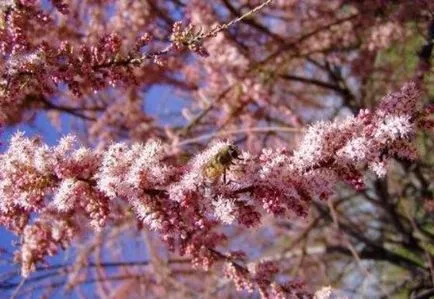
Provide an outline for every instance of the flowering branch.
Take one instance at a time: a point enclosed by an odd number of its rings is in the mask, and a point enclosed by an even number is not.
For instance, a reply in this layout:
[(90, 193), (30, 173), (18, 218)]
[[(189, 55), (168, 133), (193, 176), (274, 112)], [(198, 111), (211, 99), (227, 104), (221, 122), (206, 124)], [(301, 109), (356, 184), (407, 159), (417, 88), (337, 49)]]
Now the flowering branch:
[[(21, 265), (21, 276), (28, 277), (50, 256), (69, 246), (90, 228), (99, 231), (133, 222), (140, 228), (150, 229), (175, 254), (188, 256), (189, 263), (204, 270), (223, 265), (226, 274), (240, 290), (258, 290), (263, 297), (308, 296), (298, 283), (282, 283), (275, 263), (266, 259), (251, 265), (246, 262), (245, 253), (236, 251), (238, 231), (251, 231), (269, 219), (287, 219), (288, 229), (297, 229), (291, 223), (310, 214), (312, 203), (320, 215), (312, 223), (312, 231), (331, 219), (357, 244), (353, 245), (341, 238), (322, 248), (355, 257), (357, 263), (364, 258), (385, 259), (424, 278), (430, 272), (420, 261), (402, 256), (353, 228), (367, 218), (362, 211), (358, 222), (337, 209), (328, 210), (316, 200), (326, 200), (337, 191), (337, 184), (345, 183), (360, 192), (357, 199), (366, 198), (370, 204), (380, 205), (391, 223), (385, 224), (386, 232), (395, 229), (403, 246), (418, 253), (426, 253), (428, 263), (434, 259), (419, 235), (433, 238), (424, 226), (430, 218), (418, 221), (412, 213), (401, 214), (397, 203), (413, 186), (426, 201), (426, 212), (433, 211), (429, 180), (402, 161), (403, 168), (413, 172), (421, 187), (412, 181), (392, 196), (378, 180), (365, 191), (365, 174), (371, 171), (380, 178), (386, 176), (391, 159), (412, 160), (418, 155), (413, 140), (419, 128), (432, 128), (431, 107), (421, 109), (418, 103), (425, 77), (429, 73), (433, 46), (434, 22), (430, 22), (425, 44), (421, 48), (415, 77), (397, 92), (386, 95), (375, 110), (359, 110), (363, 103), (375, 102), (369, 96), (397, 86), (387, 77), (395, 62), (383, 64), (383, 56), (397, 56), (384, 50), (414, 32), (432, 9), (426, 1), (401, 1), (389, 9), (382, 1), (315, 1), (307, 4), (301, 1), (276, 1), (263, 20), (272, 25), (272, 31), (249, 17), (272, 3), (266, 0), (244, 14), (242, 3), (196, 1), (159, 3), (144, 1), (88, 2), (89, 11), (78, 8), (80, 1), (39, 1), (7, 0), (0, 3), (0, 123), (21, 123), (27, 111), (47, 110), (51, 120), (60, 112), (73, 117), (98, 143), (96, 149), (84, 147), (72, 136), (63, 137), (57, 145), (49, 146), (37, 138), (27, 138), (21, 132), (12, 137), (9, 147), (0, 154), (0, 223), (20, 238), (14, 260)], [(143, 108), (143, 102), (154, 89), (166, 84), (180, 89), (182, 98), (193, 102), (182, 113), (188, 122), (172, 122), (173, 130), (164, 127), (152, 113)], [(305, 126), (316, 117), (310, 112), (329, 110), (322, 107), (323, 101), (339, 103), (339, 112), (346, 113), (348, 107), (356, 116)], [(153, 261), (150, 265), (158, 281), (171, 280), (172, 271), (154, 251), (150, 240), (147, 245)], [(309, 256), (309, 229), (290, 243), (302, 240), (300, 261), (290, 272), (296, 274)], [(73, 271), (70, 288), (87, 281), (77, 275), (85, 266), (90, 250), (85, 250)], [(203, 139), (242, 134), (241, 142), (214, 141), (204, 149), (196, 147)], [(297, 132), (301, 126), (305, 135), (298, 147), (288, 146), (293, 137), (273, 132)], [(113, 279), (103, 269), (99, 251), (96, 266), (96, 281)], [(169, 282), (155, 288), (156, 293), (167, 287), (179, 288), (182, 284)], [(171, 18), (183, 14), (191, 23), (174, 22)], [(190, 59), (190, 52), (209, 57), (201, 60)], [(148, 32), (160, 40), (170, 35), (168, 43), (154, 40)], [(94, 248), (109, 244), (98, 238)], [(284, 226), (263, 228), (277, 233)], [(226, 23), (221, 21), (227, 14), (236, 18)], [(106, 143), (109, 140), (125, 140), (128, 133), (129, 142)], [(183, 145), (193, 157), (178, 152)], [(412, 17), (402, 13), (411, 5)], [(234, 30), (233, 26), (240, 22), (247, 25)], [(187, 269), (185, 277), (188, 281), (193, 270)], [(384, 239), (396, 243), (395, 236)], [(104, 285), (104, 295), (111, 294)], [(247, 147), (237, 146), (245, 140)]]
[[(160, 50), (142, 53), (141, 49), (149, 44), (152, 37), (148, 34), (141, 36), (136, 42), (135, 47), (126, 53), (121, 42), (121, 36), (115, 33), (109, 34), (101, 39), (97, 44), (81, 44), (79, 50), (67, 41), (59, 41), (61, 47), (53, 47), (44, 42), (30, 48), (29, 37), (24, 33), (33, 21), (43, 28), (55, 25), (53, 19), (34, 4), (17, 1), (9, 6), (0, 7), (5, 12), (4, 21), (9, 26), (8, 30), (0, 29), (0, 35), (3, 39), (0, 45), (0, 55), (9, 57), (0, 85), (0, 103), (17, 101), (31, 90), (38, 93), (47, 94), (53, 93), (55, 86), (65, 82), (76, 96), (80, 96), (90, 88), (95, 92), (107, 86), (102, 78), (108, 77), (109, 85), (114, 85), (126, 80), (133, 80), (130, 67), (142, 65), (144, 61), (151, 60), (158, 64), (162, 63), (162, 57), (185, 48), (204, 56), (208, 55), (206, 50), (202, 45), (205, 40), (211, 38), (257, 12), (273, 1), (267, 0), (243, 15), (227, 23), (216, 26), (207, 32), (196, 32), (194, 25), (189, 25), (184, 29), (181, 22), (177, 22), (173, 25), (170, 44)], [(63, 3), (59, 7), (56, 1), (56, 7), (63, 13), (68, 13), (68, 5)], [(51, 82), (40, 86), (37, 82), (44, 82), (43, 78), (50, 78)], [(81, 81), (75, 78), (77, 74), (81, 76)], [(21, 45), (21, 49), (17, 48), (17, 41)], [(9, 32), (14, 32), (10, 36)]]
[[(88, 219), (90, 225), (101, 230), (110, 220), (111, 206), (118, 200), (128, 203), (136, 213), (138, 219), (151, 229), (158, 231), (171, 249), (191, 256), (193, 265), (208, 269), (219, 257), (214, 248), (223, 244), (226, 238), (223, 234), (214, 232), (219, 224), (232, 224), (236, 221), (246, 227), (258, 226), (264, 212), (280, 217), (294, 214), (300, 217), (307, 216), (312, 198), (327, 199), (333, 192), (333, 186), (339, 181), (347, 182), (357, 189), (363, 189), (363, 171), (366, 166), (382, 177), (386, 173), (387, 161), (394, 156), (411, 159), (416, 156), (410, 142), (417, 124), (417, 100), (419, 92), (415, 84), (410, 82), (403, 87), (400, 92), (386, 95), (375, 112), (363, 111), (357, 116), (338, 122), (316, 124), (308, 129), (303, 141), (298, 149), (291, 153), (284, 149), (276, 150), (265, 149), (257, 158), (244, 151), (241, 160), (227, 170), (227, 183), (219, 176), (209, 176), (210, 162), (230, 145), (225, 142), (216, 142), (186, 165), (166, 164), (164, 146), (154, 141), (129, 146), (123, 143), (112, 144), (104, 151), (94, 151), (78, 146), (73, 137), (65, 137), (57, 146), (49, 147), (37, 140), (25, 138), (22, 134), (15, 135), (8, 150), (1, 155), (0, 198), (1, 223), (13, 231), (22, 235), (22, 246), (15, 259), (22, 264), (22, 274), (26, 277), (45, 256), (54, 254), (59, 246), (67, 246), (80, 229), (79, 219)], [(244, 273), (235, 266), (231, 271), (234, 280)], [(42, 216), (30, 223), (30, 214), (37, 212)]]

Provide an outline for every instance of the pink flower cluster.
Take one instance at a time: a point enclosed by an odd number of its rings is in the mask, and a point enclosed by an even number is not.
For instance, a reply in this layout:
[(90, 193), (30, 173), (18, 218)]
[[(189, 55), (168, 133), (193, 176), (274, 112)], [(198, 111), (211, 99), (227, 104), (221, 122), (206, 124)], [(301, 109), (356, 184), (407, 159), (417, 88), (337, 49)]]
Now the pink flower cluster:
[[(49, 147), (36, 138), (27, 138), (21, 133), (17, 133), (11, 140), (9, 149), (0, 156), (0, 222), (16, 233), (22, 233), (22, 246), (18, 254), (23, 269), (22, 274), (27, 276), (37, 262), (42, 261), (45, 255), (54, 254), (56, 246), (69, 244), (77, 230), (69, 227), (70, 223), (78, 223), (77, 219), (86, 219), (91, 226), (99, 230), (110, 221), (111, 207), (120, 201), (131, 206), (140, 222), (159, 233), (171, 249), (191, 256), (194, 265), (208, 268), (222, 257), (215, 253), (215, 247), (223, 245), (227, 237), (216, 229), (223, 225), (238, 223), (248, 228), (259, 224), (263, 214), (268, 213), (277, 216), (307, 216), (312, 198), (325, 199), (331, 194), (336, 183), (340, 181), (347, 182), (357, 188), (363, 188), (363, 174), (366, 167), (383, 176), (389, 160), (396, 156), (403, 158), (414, 158), (415, 152), (410, 142), (417, 122), (416, 103), (419, 93), (417, 86), (410, 81), (399, 92), (386, 95), (375, 112), (361, 111), (358, 116), (327, 123), (318, 123), (309, 128), (304, 139), (296, 151), (264, 149), (258, 157), (244, 151), (240, 160), (232, 161), (236, 164), (226, 167), (226, 180), (220, 175), (213, 177), (207, 176), (207, 169), (221, 152), (231, 144), (220, 141), (212, 144), (185, 165), (172, 164), (165, 160), (167, 148), (159, 142), (150, 140), (145, 144), (113, 143), (103, 150), (93, 151), (82, 146), (71, 136), (64, 137), (56, 146)], [(262, 263), (250, 272), (251, 278), (263, 293), (267, 293), (277, 269), (271, 263)], [(242, 288), (250, 288), (250, 284), (240, 278), (245, 274), (234, 265), (228, 264), (227, 274)], [(44, 217), (30, 221), (30, 213), (50, 214), (55, 219), (66, 214), (71, 222), (56, 222), (48, 226)]]
[(309, 294), (304, 292), (304, 284), (295, 280), (282, 284), (274, 283), (275, 277), (278, 273), (278, 268), (276, 262), (266, 261), (261, 261), (261, 262), (249, 264), (248, 269), (242, 267), (235, 262), (229, 262), (225, 263), (225, 275), (233, 281), (239, 291), (244, 290), (251, 292), (258, 288), (262, 298), (272, 298), (276, 299), (293, 298), (310, 298)]
[(57, 220), (55, 215), (46, 214), (44, 218), (37, 220), (34, 224), (26, 226), (22, 234), (22, 242), (20, 250), (15, 254), (15, 261), (21, 263), (21, 271), (23, 276), (27, 277), (31, 272), (35, 271), (37, 263), (42, 262), (47, 255), (51, 256), (56, 254), (59, 248), (66, 248), (77, 234), (77, 227), (67, 220), (58, 218)]
[(67, 28), (61, 24), (79, 22), (69, 12), (70, 8), (65, 1), (53, 0), (52, 5), (58, 10), (47, 11), (39, 1), (30, 1), (10, 0), (0, 4), (0, 71), (2, 75), (0, 79), (0, 108), (14, 102), (14, 109), (0, 109), (0, 122), (10, 122), (19, 119), (23, 109), (32, 107), (35, 105), (44, 107), (51, 98), (66, 87), (71, 93), (71, 98), (78, 99), (109, 87), (124, 85), (135, 85), (141, 81), (149, 81), (149, 76), (144, 77), (142, 70), (147, 61), (162, 63), (161, 57), (176, 53), (175, 48), (185, 48), (205, 56), (206, 51), (200, 44), (200, 36), (191, 25), (183, 30), (178, 22), (173, 25), (172, 42), (164, 47), (159, 45), (152, 48), (161, 47), (161, 50), (152, 50), (148, 47), (152, 37), (142, 29), (132, 38), (116, 28), (102, 35), (98, 32), (98, 37), (94, 37), (90, 32), (88, 37), (81, 36), (81, 32), (96, 28)]
[(194, 25), (190, 24), (183, 29), (182, 22), (176, 22), (173, 27), (171, 39), (175, 46), (178, 50), (187, 49), (200, 55), (205, 57), (210, 56), (206, 49), (202, 46), (201, 42), (202, 32), (196, 29)]

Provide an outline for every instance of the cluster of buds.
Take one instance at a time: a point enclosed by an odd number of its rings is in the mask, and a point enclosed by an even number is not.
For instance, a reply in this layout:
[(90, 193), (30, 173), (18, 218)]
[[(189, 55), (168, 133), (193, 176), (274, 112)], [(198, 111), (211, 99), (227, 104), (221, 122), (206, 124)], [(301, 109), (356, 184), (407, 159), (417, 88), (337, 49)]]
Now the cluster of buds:
[(205, 57), (209, 56), (208, 51), (204, 48), (203, 43), (204, 38), (206, 35), (202, 29), (190, 24), (183, 28), (182, 22), (175, 22), (172, 28), (172, 33), (170, 38), (174, 45), (176, 49), (181, 50), (187, 49), (201, 56)]

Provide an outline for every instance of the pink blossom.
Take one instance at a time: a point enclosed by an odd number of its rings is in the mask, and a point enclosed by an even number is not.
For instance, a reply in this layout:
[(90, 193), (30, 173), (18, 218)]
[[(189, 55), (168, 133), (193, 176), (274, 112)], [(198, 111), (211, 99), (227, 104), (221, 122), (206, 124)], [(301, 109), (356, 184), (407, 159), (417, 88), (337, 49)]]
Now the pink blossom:
[(23, 277), (28, 277), (30, 273), (34, 271), (37, 263), (43, 260), (46, 255), (54, 255), (57, 251), (59, 246), (65, 247), (69, 245), (72, 239), (76, 234), (76, 228), (67, 221), (65, 220), (53, 220), (51, 221), (39, 221), (35, 224), (26, 226), (23, 233), (22, 238), (23, 243), (20, 249), (16, 254), (15, 259), (21, 263), (21, 271)]
[(214, 213), (217, 219), (218, 219), (223, 223), (227, 224), (231, 224), (235, 221), (236, 217), (235, 211), (236, 207), (232, 199), (226, 199), (220, 196), (216, 198), (216, 200), (212, 202), (212, 204), (214, 208)]
[[(359, 262), (359, 258), (388, 259), (416, 275), (415, 297), (431, 272), (428, 266), (393, 252), (395, 242), (423, 254), (425, 239), (433, 238), (425, 228), (433, 207), (427, 163), (408, 163), (427, 151), (415, 141), (422, 129), (433, 129), (432, 107), (422, 108), (421, 94), (430, 95), (427, 75), (431, 70), (434, 32), (433, 1), (418, 1), (352, 0), (308, 1), (291, 0), (219, 1), (144, 1), (0, 0), (0, 125), (8, 130), (14, 126), (39, 125), (47, 116), (60, 132), (77, 131), (77, 136), (67, 134), (52, 146), (18, 131), (0, 152), (0, 224), (18, 236), (15, 258), (26, 278), (50, 257), (84, 236), (91, 245), (77, 255), (73, 265), (58, 265), (41, 271), (57, 269), (59, 274), (74, 272), (67, 287), (98, 281), (103, 296), (128, 297), (138, 285), (150, 296), (171, 297), (179, 289), (196, 298), (206, 293), (220, 297), (230, 288), (219, 274), (194, 271), (185, 261), (200, 270), (222, 269), (239, 290), (256, 291), (264, 298), (312, 298), (300, 280), (291, 278), (292, 273), (302, 274), (318, 286), (341, 263), (333, 258), (322, 264), (311, 254), (346, 254), (345, 260)], [(118, 256), (105, 235), (133, 228), (139, 237), (147, 230), (148, 253), (140, 269), (129, 263), (104, 272), (105, 258)], [(425, 199), (425, 210), (400, 207), (409, 197)], [(383, 97), (375, 109), (375, 95), (395, 88), (412, 76), (413, 80)], [(326, 287), (315, 294), (319, 298), (339, 297), (339, 292)], [(394, 164), (403, 166), (385, 181), (371, 179), (370, 172), (383, 179)], [(384, 208), (377, 214), (359, 204), (365, 200)], [(52, 274), (34, 276), (22, 283), (40, 282)], [(358, 191), (368, 188), (361, 196), (341, 188), (343, 183)], [(1, 288), (11, 288), (18, 279), (7, 277)], [(237, 158), (224, 156), (224, 151), (238, 147)], [(395, 177), (410, 172), (404, 184), (396, 184)], [(270, 242), (278, 243), (279, 259), (275, 259)], [(366, 219), (379, 215), (375, 225), (366, 226)], [(326, 248), (310, 250), (318, 242), (327, 242)], [(19, 286), (16, 295), (33, 289)], [(296, 251), (302, 253), (299, 260), (290, 259)], [(424, 42), (417, 53), (412, 47)], [(416, 66), (410, 55), (420, 58)], [(419, 30), (427, 23), (426, 34)], [(97, 234), (98, 238), (88, 238), (89, 233)], [(414, 68), (414, 77), (407, 70)], [(366, 213), (356, 213), (362, 207)]]
[[(93, 228), (100, 230), (109, 223), (118, 200), (131, 207), (140, 222), (160, 234), (171, 250), (191, 256), (193, 266), (208, 269), (222, 257), (215, 253), (215, 248), (225, 243), (227, 237), (218, 231), (219, 224), (238, 224), (248, 228), (258, 226), (266, 213), (279, 217), (307, 217), (312, 199), (327, 199), (333, 192), (337, 182), (344, 181), (358, 189), (363, 188), (363, 170), (369, 169), (384, 177), (387, 164), (394, 154), (414, 158), (411, 141), (416, 126), (413, 117), (416, 107), (414, 103), (419, 94), (413, 83), (408, 83), (399, 92), (385, 97), (376, 112), (362, 111), (358, 116), (327, 123), (319, 123), (311, 127), (299, 147), (292, 152), (284, 148), (275, 150), (266, 148), (258, 155), (242, 151), (242, 160), (234, 160), (234, 165), (226, 165), (227, 182), (218, 173), (216, 178), (208, 177), (206, 170), (221, 152), (231, 145), (227, 140), (214, 142), (183, 166), (166, 160), (168, 152), (162, 143), (152, 140), (145, 143), (113, 143), (106, 148), (92, 150), (81, 146), (73, 136), (66, 136), (55, 146), (47, 146), (38, 139), (30, 139), (19, 133), (12, 138), (8, 150), (0, 156), (0, 222), (16, 232), (23, 231), (23, 245), (17, 259), (22, 265), (24, 275), (28, 275), (44, 257), (56, 253), (58, 246), (68, 246), (75, 234), (75, 230), (69, 227), (69, 222), (57, 222), (51, 228), (43, 218), (30, 224), (21, 211), (44, 213), (48, 211), (55, 217), (61, 217), (67, 213), (75, 221), (84, 217)], [(265, 262), (255, 266), (249, 271), (230, 263), (226, 265), (226, 274), (241, 288), (251, 290), (256, 285), (265, 298), (288, 288), (273, 287), (273, 277), (277, 270), (273, 263)]]

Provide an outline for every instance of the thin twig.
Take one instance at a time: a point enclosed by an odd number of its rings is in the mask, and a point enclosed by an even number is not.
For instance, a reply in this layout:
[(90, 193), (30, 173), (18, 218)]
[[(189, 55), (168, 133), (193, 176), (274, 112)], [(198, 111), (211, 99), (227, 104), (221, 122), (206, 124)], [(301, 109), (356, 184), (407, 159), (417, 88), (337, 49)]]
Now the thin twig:
[(198, 35), (194, 42), (200, 42), (205, 39), (216, 36), (220, 31), (226, 30), (237, 23), (250, 16), (251, 16), (271, 3), (274, 0), (267, 0), (241, 16), (235, 19), (234, 19), (227, 23), (221, 25), (217, 25), (216, 27), (209, 31), (202, 34)]
[(19, 284), (15, 290), (14, 291), (10, 298), (11, 299), (15, 299), (17, 296), (20, 290), (25, 283), (26, 282), (26, 278), (22, 278)]

